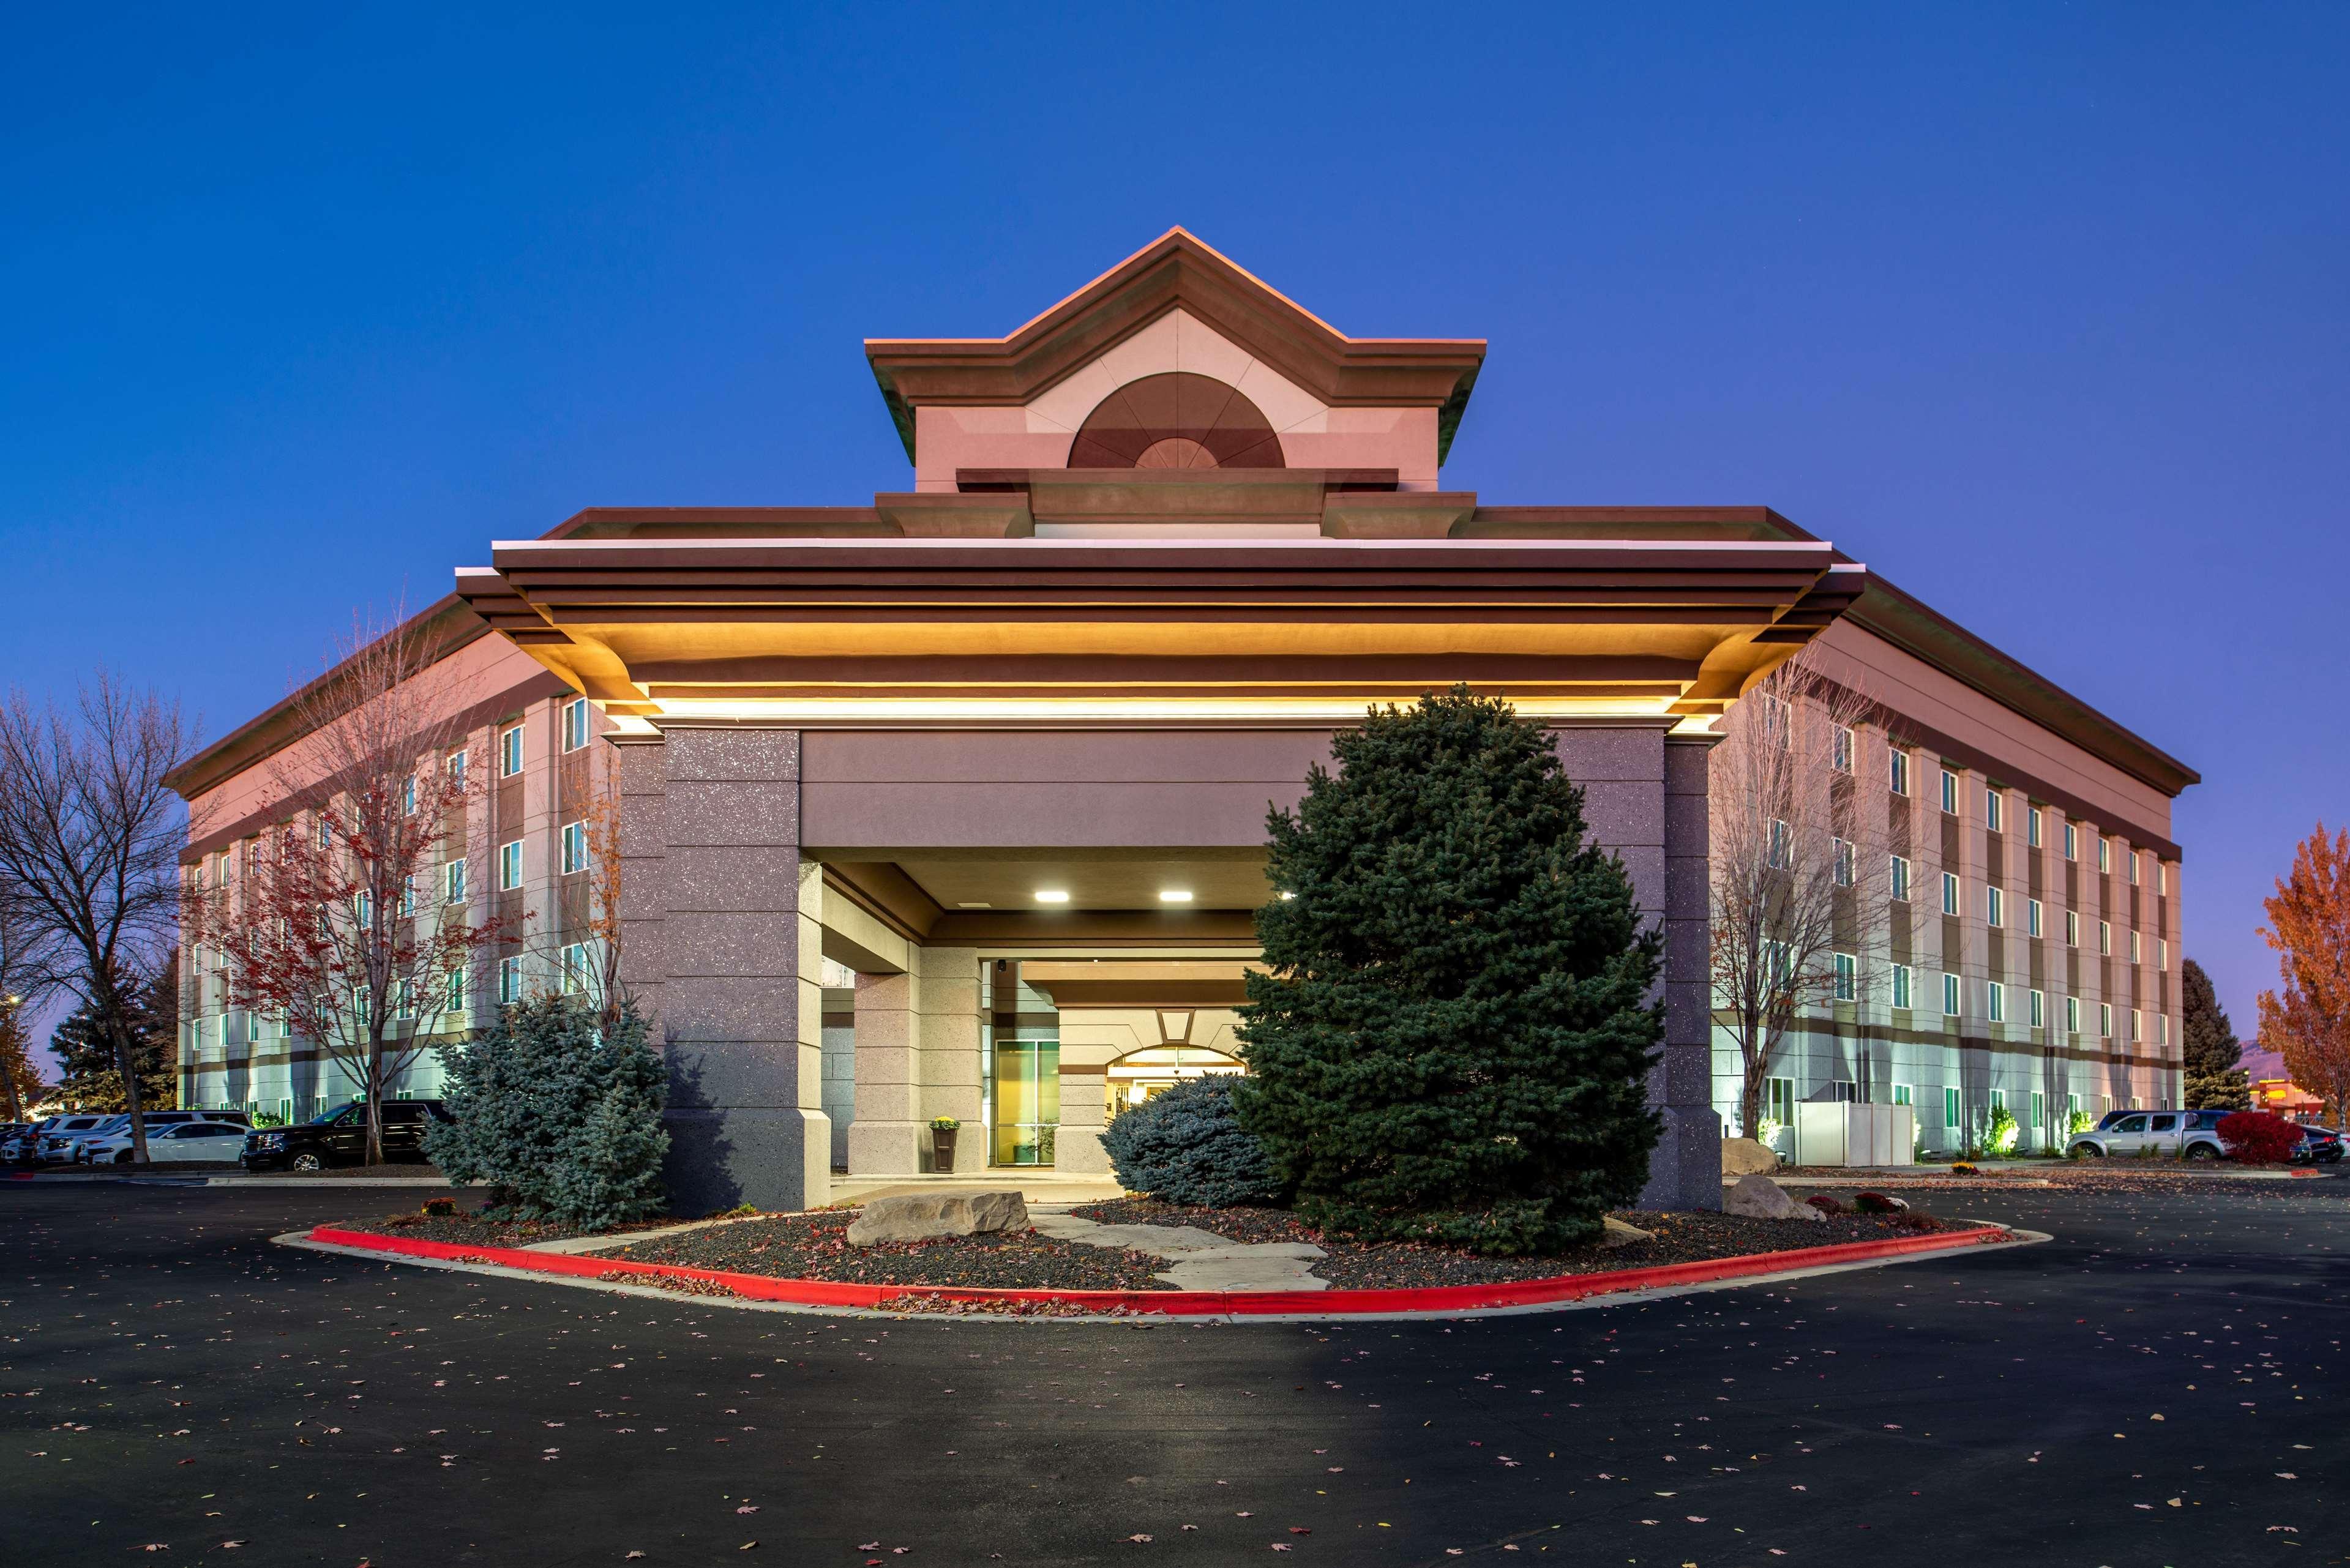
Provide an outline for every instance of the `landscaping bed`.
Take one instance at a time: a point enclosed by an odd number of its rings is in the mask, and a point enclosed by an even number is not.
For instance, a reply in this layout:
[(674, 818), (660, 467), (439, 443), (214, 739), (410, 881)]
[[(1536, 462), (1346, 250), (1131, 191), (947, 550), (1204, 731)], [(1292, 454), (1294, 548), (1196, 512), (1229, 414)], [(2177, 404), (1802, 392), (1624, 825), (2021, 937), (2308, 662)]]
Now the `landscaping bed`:
[[(341, 1229), (442, 1242), (502, 1247), (524, 1247), (541, 1242), (572, 1239), (591, 1233), (579, 1228), (553, 1221), (501, 1220), (482, 1218), (476, 1210), (461, 1210), (453, 1216), (428, 1216), (417, 1210), (339, 1222)], [(602, 1234), (617, 1236), (678, 1223), (670, 1219), (619, 1226)]]
[(1485, 1257), (1437, 1246), (1396, 1242), (1363, 1243), (1327, 1239), (1288, 1210), (1243, 1206), (1220, 1210), (1171, 1204), (1148, 1199), (1125, 1199), (1073, 1209), (1077, 1217), (1103, 1222), (1190, 1226), (1242, 1242), (1303, 1241), (1321, 1247), (1328, 1255), (1310, 1271), (1339, 1290), (1389, 1289), (1503, 1282), (1628, 1270), (1911, 1236), (1926, 1231), (1975, 1228), (1922, 1214), (1894, 1217), (1844, 1215), (1814, 1223), (1742, 1218), (1717, 1213), (1622, 1211), (1613, 1217), (1651, 1233), (1650, 1239), (1614, 1247), (1590, 1247), (1547, 1257)]
[(879, 1285), (947, 1285), (994, 1289), (1166, 1291), (1175, 1288), (1154, 1277), (1170, 1265), (1146, 1253), (1055, 1241), (1034, 1233), (997, 1234), (856, 1247), (844, 1235), (858, 1210), (828, 1210), (807, 1214), (773, 1216), (648, 1241), (599, 1252), (598, 1257), (742, 1273)]

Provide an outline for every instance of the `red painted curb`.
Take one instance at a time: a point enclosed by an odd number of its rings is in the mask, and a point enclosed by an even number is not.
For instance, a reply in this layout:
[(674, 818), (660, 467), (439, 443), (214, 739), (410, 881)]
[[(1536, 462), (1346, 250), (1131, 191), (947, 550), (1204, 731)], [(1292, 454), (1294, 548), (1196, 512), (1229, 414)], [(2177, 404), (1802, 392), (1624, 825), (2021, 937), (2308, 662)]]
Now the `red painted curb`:
[(722, 1283), (740, 1297), (818, 1306), (875, 1308), (912, 1296), (954, 1301), (1061, 1303), (1097, 1310), (1192, 1316), (1464, 1311), (1551, 1303), (1635, 1290), (1703, 1282), (1985, 1244), (2013, 1238), (2007, 1227), (1886, 1239), (1614, 1272), (1487, 1284), (1378, 1290), (1196, 1292), (1008, 1290), (923, 1285), (877, 1285), (765, 1276), (506, 1248), (472, 1246), (319, 1227), (307, 1233), (316, 1241), (400, 1256), (477, 1262), (539, 1272), (599, 1278), (616, 1272)]

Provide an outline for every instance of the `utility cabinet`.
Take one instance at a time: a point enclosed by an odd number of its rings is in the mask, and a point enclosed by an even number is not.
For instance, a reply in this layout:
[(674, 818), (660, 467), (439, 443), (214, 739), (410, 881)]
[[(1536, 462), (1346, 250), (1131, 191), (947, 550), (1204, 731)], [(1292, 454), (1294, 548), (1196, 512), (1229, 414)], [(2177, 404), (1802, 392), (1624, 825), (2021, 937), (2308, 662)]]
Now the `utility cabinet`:
[(1796, 1106), (1795, 1164), (1805, 1166), (1906, 1166), (1913, 1163), (1914, 1109), (1908, 1106), (1844, 1102), (1802, 1102)]

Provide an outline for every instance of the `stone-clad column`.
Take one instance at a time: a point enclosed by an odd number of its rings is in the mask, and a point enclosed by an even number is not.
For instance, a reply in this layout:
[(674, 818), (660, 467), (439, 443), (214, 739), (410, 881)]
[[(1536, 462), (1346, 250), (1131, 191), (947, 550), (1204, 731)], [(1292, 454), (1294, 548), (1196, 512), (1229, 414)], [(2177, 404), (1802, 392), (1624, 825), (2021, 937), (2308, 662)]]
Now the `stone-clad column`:
[[(660, 745), (628, 749), (661, 757), (658, 793), (642, 767), (623, 774), (624, 846), (661, 845), (656, 867), (623, 881), (624, 963), (647, 990), (658, 971), (657, 1019), (670, 1069), (670, 1157), (665, 1173), (675, 1209), (683, 1213), (707, 1212), (746, 1201), (769, 1209), (800, 1209), (825, 1202), (829, 1188), (829, 1129), (821, 1107), (821, 996), (814, 936), (821, 909), (802, 909), (821, 884), (799, 855), (799, 734), (783, 730), (672, 727)], [(649, 954), (634, 951), (636, 930), (657, 926)]]
[(910, 971), (903, 974), (858, 974), (856, 1008), (855, 1118), (849, 1128), (849, 1170), (856, 1177), (917, 1174), (931, 1169), (930, 1120), (936, 1116), (953, 1116), (970, 1133), (959, 1141), (956, 1168), (964, 1174), (983, 1169), (986, 1158), (980, 1128), (978, 960), (975, 949), (917, 948), (910, 951)]
[(1666, 1115), (1666, 1132), (1652, 1159), (1650, 1184), (1641, 1201), (1653, 1207), (1716, 1210), (1721, 1206), (1721, 1121), (1711, 1104), (1711, 1019), (1709, 764), (1711, 738), (1669, 738), (1664, 747), (1666, 839), (1664, 921), (1667, 942), (1665, 968), (1666, 1033), (1662, 1061), (1651, 1078), (1651, 1098)]
[(1593, 841), (1622, 858), (1643, 919), (1660, 924), (1666, 939), (1662, 989), (1668, 1023), (1659, 1064), (1648, 1078), (1648, 1098), (1666, 1122), (1639, 1203), (1657, 1210), (1720, 1208), (1720, 1121), (1711, 1109), (1706, 903), (1707, 803), (1706, 744), (1670, 738), (1661, 728), (1595, 728), (1555, 731), (1559, 753), (1569, 778), (1584, 790), (1586, 826)]

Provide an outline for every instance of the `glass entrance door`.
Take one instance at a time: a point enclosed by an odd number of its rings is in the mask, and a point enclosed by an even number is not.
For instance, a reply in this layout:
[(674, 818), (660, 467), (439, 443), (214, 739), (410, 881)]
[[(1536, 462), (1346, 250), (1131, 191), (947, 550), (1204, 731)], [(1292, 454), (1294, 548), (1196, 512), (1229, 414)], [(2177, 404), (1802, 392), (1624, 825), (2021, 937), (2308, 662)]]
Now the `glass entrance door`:
[(992, 1164), (998, 1166), (1052, 1166), (1055, 1157), (1055, 1142), (1059, 1118), (1058, 1046), (1057, 1039), (999, 1039), (993, 1044)]

